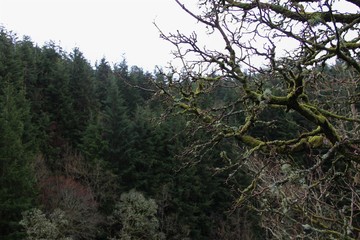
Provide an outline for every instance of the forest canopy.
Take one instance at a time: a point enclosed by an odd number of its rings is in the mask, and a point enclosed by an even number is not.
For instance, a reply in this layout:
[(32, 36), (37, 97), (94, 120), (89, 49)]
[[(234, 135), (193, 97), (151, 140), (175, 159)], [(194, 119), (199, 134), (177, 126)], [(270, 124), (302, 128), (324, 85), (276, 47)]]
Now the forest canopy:
[[(154, 91), (144, 91), (152, 88), (153, 81), (161, 82), (165, 80), (159, 72), (149, 73), (136, 66), (128, 66), (125, 60), (111, 65), (103, 58), (92, 67), (78, 47), (69, 53), (51, 42), (39, 48), (29, 37), (20, 38), (14, 33), (3, 28), (0, 32), (0, 209), (0, 239), (123, 239), (127, 238), (138, 239), (212, 239), (251, 234), (251, 230), (241, 231), (251, 225), (247, 222), (241, 222), (242, 228), (235, 224), (242, 219), (253, 218), (245, 212), (231, 216), (227, 214), (235, 200), (226, 181), (227, 174), (215, 174), (213, 170), (218, 163), (219, 148), (207, 156), (207, 161), (196, 166), (186, 167), (188, 161), (178, 157), (184, 146), (192, 144), (184, 130), (187, 117), (173, 116), (162, 117), (168, 106), (154, 96)], [(232, 181), (246, 182), (246, 177), (241, 172)]]
[[(180, 0), (176, 0), (180, 9), (204, 26), (207, 39), (221, 39), (221, 46), (205, 43), (197, 31), (188, 35), (180, 32), (166, 33), (159, 29), (162, 38), (174, 45), (174, 56), (183, 66), (164, 66), (150, 73), (137, 66), (128, 66), (125, 59), (111, 66), (104, 57), (92, 67), (78, 47), (69, 53), (51, 42), (39, 48), (29, 37), (20, 38), (5, 28), (0, 29), (0, 239), (251, 239), (358, 239), (360, 235), (359, 163), (360, 159), (359, 119), (359, 28), (360, 16), (357, 12), (360, 2), (347, 0), (291, 1), (275, 0), (271, 1), (199, 0), (196, 6), (189, 7)], [(340, 10), (343, 3), (352, 7), (348, 11)]]

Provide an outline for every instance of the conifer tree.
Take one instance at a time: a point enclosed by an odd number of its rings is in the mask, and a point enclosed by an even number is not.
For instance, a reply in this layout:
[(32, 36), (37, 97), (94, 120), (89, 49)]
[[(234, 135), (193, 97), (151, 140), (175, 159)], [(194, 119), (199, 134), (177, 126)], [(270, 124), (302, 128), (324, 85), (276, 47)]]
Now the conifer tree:
[(111, 68), (109, 64), (104, 57), (100, 61), (100, 63), (96, 65), (95, 74), (95, 94), (97, 101), (99, 105), (100, 111), (104, 111), (106, 103), (107, 96), (107, 92), (110, 87), (111, 82), (113, 77), (113, 73)]
[(96, 102), (94, 96), (94, 86), (93, 71), (90, 65), (78, 48), (75, 48), (70, 55), (69, 75), (70, 77), (69, 88), (71, 99), (73, 117), (72, 115), (71, 118), (72, 120), (67, 127), (67, 129), (70, 141), (75, 148), (80, 143), (82, 135), (90, 119), (91, 114), (96, 108)]
[(72, 104), (69, 89), (69, 76), (67, 68), (68, 64), (68, 59), (67, 57), (60, 47), (51, 42), (42, 47), (40, 58), (38, 65), (38, 77), (36, 87), (38, 89), (40, 110), (38, 124), (44, 136), (41, 146), (42, 153), (46, 158), (50, 168), (54, 170), (61, 168), (61, 161), (58, 161), (62, 156), (68, 143), (68, 130), (74, 116), (72, 108)]
[(125, 105), (124, 101), (117, 85), (114, 78), (110, 82), (109, 88), (107, 91), (107, 96), (105, 109), (104, 116), (104, 132), (105, 140), (107, 143), (107, 147), (104, 158), (108, 161), (116, 166), (116, 169), (120, 169), (124, 166), (125, 162), (128, 158), (127, 153), (129, 151), (128, 146), (132, 138), (131, 133), (132, 123), (129, 121), (127, 109)]
[(14, 35), (1, 30), (0, 35), (0, 237), (3, 239), (21, 239), (18, 222), (21, 218), (21, 212), (30, 208), (33, 203), (34, 198), (33, 177), (30, 168), (33, 152), (28, 147), (30, 139), (25, 139), (29, 125), (30, 119), (29, 104), (25, 97), (25, 91), (22, 72), (20, 67), (20, 63), (15, 50), (16, 39)]

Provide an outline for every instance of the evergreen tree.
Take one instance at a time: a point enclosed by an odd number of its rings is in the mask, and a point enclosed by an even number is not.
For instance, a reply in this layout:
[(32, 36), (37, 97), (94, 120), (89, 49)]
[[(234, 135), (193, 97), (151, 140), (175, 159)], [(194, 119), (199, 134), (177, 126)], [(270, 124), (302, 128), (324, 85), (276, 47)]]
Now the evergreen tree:
[(109, 64), (106, 60), (105, 58), (102, 58), (99, 64), (96, 65), (95, 74), (95, 92), (97, 101), (100, 106), (100, 111), (104, 111), (107, 99), (107, 94), (110, 87), (113, 76), (113, 73), (111, 68)]
[(30, 208), (33, 203), (34, 195), (33, 176), (30, 167), (33, 154), (32, 150), (28, 148), (30, 139), (25, 137), (28, 132), (30, 119), (29, 104), (25, 97), (25, 90), (20, 62), (15, 50), (16, 38), (12, 35), (1, 29), (0, 36), (0, 237), (3, 239), (21, 239), (21, 235), (18, 223), (21, 218), (21, 212)]
[(37, 151), (39, 151), (39, 147), (44, 146), (47, 138), (46, 133), (46, 124), (45, 124), (48, 120), (47, 116), (43, 111), (43, 103), (42, 88), (38, 84), (38, 79), (39, 63), (41, 56), (41, 48), (35, 46), (29, 37), (25, 36), (22, 40), (17, 42), (16, 47), (16, 51), (18, 56), (21, 63), (21, 69), (23, 76), (25, 86), (26, 90), (26, 97), (28, 100), (30, 105), (31, 123), (31, 128), (28, 132), (29, 134), (28, 138), (32, 138), (34, 140), (32, 146)]
[(95, 163), (96, 161), (103, 160), (104, 156), (104, 152), (107, 147), (107, 143), (103, 137), (104, 130), (104, 126), (102, 125), (101, 118), (97, 116), (93, 116), (90, 120), (81, 140), (82, 144), (79, 147), (79, 148), (87, 161), (91, 163)]
[(69, 76), (67, 68), (68, 59), (61, 48), (51, 42), (42, 47), (38, 63), (38, 71), (37, 80), (33, 87), (37, 89), (35, 97), (38, 101), (33, 101), (32, 104), (34, 111), (35, 117), (34, 121), (38, 124), (38, 128), (41, 130), (42, 136), (41, 150), (48, 161), (49, 165), (52, 169), (59, 168), (61, 164), (58, 160), (63, 154), (66, 145), (67, 145), (66, 135), (67, 126), (69, 126), (73, 118), (72, 105), (69, 90)]
[(111, 163), (117, 170), (121, 169), (125, 166), (129, 158), (128, 153), (129, 149), (128, 147), (132, 137), (132, 123), (129, 121), (127, 109), (121, 94), (117, 85), (113, 78), (107, 92), (107, 96), (105, 109), (103, 122), (104, 126), (104, 138), (107, 143), (107, 147), (104, 154), (104, 159)]
[(151, 93), (143, 90), (149, 87), (148, 84), (151, 77), (150, 73), (145, 73), (142, 69), (136, 66), (132, 66), (129, 72), (127, 68), (125, 61), (120, 64), (115, 66), (114, 73), (118, 81), (117, 82), (124, 99), (127, 104), (129, 111), (130, 115), (134, 115), (137, 105), (143, 105), (147, 103), (145, 102), (151, 98)]
[[(149, 80), (154, 77), (137, 66), (128, 68), (125, 60), (112, 68), (103, 57), (94, 71), (77, 47), (71, 54), (64, 53), (60, 47), (51, 42), (40, 48), (34, 45), (28, 37), (18, 42), (15, 35), (2, 31), (0, 41), (0, 239), (20, 239), (18, 224), (22, 212), (30, 208), (38, 207), (34, 199), (33, 173), (30, 167), (33, 163), (34, 153), (43, 156), (42, 168), (38, 166), (36, 175), (39, 188), (43, 179), (55, 179), (57, 183), (60, 175), (77, 183), (91, 189), (95, 207), (101, 209), (103, 214), (112, 212), (116, 200), (125, 201), (121, 194), (132, 189), (138, 189), (157, 201), (159, 208), (159, 222), (152, 226), (160, 227), (170, 239), (190, 238), (197, 239), (211, 239), (217, 226), (217, 222), (225, 218), (224, 213), (230, 206), (233, 200), (230, 191), (224, 183), (228, 177), (229, 171), (214, 175), (213, 168), (226, 166), (219, 156), (220, 148), (211, 148), (202, 156), (190, 156), (184, 146), (199, 143), (201, 139), (208, 137), (207, 129), (196, 130), (196, 126), (190, 126), (194, 130), (191, 137), (184, 131), (188, 119), (179, 115), (158, 120), (167, 107), (160, 101), (152, 101)], [(204, 95), (198, 102), (198, 106), (206, 107), (215, 104), (222, 105), (235, 99), (238, 93), (229, 89), (218, 92), (215, 96)], [(64, 197), (53, 197), (54, 184), (50, 180), (48, 200), (64, 203)], [(58, 185), (58, 192), (68, 197), (68, 203), (73, 203), (70, 193), (64, 185)], [(234, 150), (231, 142), (221, 142), (221, 148), (229, 155)], [(40, 213), (33, 216), (46, 225), (50, 218)], [(151, 201), (149, 208), (153, 220), (156, 212), (155, 206)], [(79, 217), (72, 226), (83, 224), (82, 220), (89, 220)], [(239, 182), (246, 182), (240, 173), (236, 178)], [(86, 230), (79, 230), (79, 236), (87, 234)], [(236, 123), (237, 119), (229, 117), (228, 122)], [(80, 202), (77, 209), (83, 209), (84, 204)], [(75, 189), (73, 197), (82, 192)], [(30, 224), (28, 230), (39, 226)], [(156, 234), (151, 226), (147, 231)], [(167, 82), (158, 75), (158, 81)], [(74, 213), (71, 206), (68, 213)], [(104, 239), (107, 234), (104, 226)], [(236, 112), (238, 106), (233, 106)]]
[(80, 144), (83, 133), (90, 119), (91, 114), (96, 108), (96, 102), (94, 96), (94, 86), (93, 71), (90, 65), (78, 48), (75, 48), (70, 56), (69, 75), (70, 76), (69, 89), (71, 98), (72, 110), (72, 114), (75, 114), (71, 118), (72, 120), (66, 128), (68, 138), (73, 146), (76, 147)]

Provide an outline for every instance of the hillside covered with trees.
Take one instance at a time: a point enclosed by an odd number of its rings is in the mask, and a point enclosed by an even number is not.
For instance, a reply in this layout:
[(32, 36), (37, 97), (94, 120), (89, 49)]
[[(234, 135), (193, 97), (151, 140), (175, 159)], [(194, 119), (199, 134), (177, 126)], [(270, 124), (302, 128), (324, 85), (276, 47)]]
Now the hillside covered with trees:
[[(12, 32), (2, 29), (0, 39), (0, 80), (1, 84), (0, 105), (0, 162), (1, 166), (0, 183), (0, 239), (24, 239), (27, 233), (30, 239), (126, 239), (128, 235), (135, 239), (182, 239), (207, 239), (228, 234), (242, 234), (242, 225), (249, 227), (242, 219), (252, 218), (245, 212), (229, 215), (234, 199), (231, 193), (230, 182), (246, 183), (246, 177), (242, 172), (227, 182), (227, 173), (215, 174), (214, 168), (218, 165), (220, 148), (212, 150), (203, 162), (189, 166), (188, 161), (180, 156), (184, 146), (192, 143), (184, 129), (187, 122), (186, 117), (165, 115), (168, 107), (147, 90), (151, 81), (164, 82), (163, 76), (159, 73), (150, 74), (135, 66), (129, 67), (125, 61), (110, 66), (105, 59), (100, 60), (93, 69), (78, 48), (69, 53), (63, 52), (61, 47), (51, 43), (39, 48), (27, 37), (20, 39)], [(202, 138), (198, 133), (194, 138)]]
[[(78, 47), (69, 53), (52, 42), (40, 47), (28, 37), (20, 37), (5, 28), (0, 28), (0, 238), (8, 240), (19, 239), (68, 239), (280, 239), (359, 239), (360, 232), (359, 164), (360, 160), (359, 117), (359, 36), (360, 14), (336, 10), (336, 2), (351, 4), (358, 9), (360, 5), (357, 1), (266, 1), (200, 0), (197, 9), (190, 9), (178, 0), (179, 7), (206, 27), (208, 36), (222, 39), (224, 45), (217, 49), (212, 49), (197, 38), (197, 34), (161, 33), (162, 38), (174, 45), (175, 55), (183, 64), (182, 68), (171, 67), (147, 72), (136, 66), (127, 66), (126, 59), (111, 66), (104, 57), (92, 67)], [(278, 52), (279, 46), (289, 39), (297, 43), (296, 47)], [(261, 66), (253, 62), (255, 58), (263, 60)]]

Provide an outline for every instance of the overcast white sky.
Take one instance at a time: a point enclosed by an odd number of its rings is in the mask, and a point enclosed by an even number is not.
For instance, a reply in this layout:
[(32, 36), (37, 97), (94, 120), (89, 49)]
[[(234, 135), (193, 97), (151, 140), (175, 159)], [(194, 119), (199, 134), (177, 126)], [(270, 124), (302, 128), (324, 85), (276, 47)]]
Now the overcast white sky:
[(25, 35), (30, 36), (33, 41), (41, 46), (51, 40), (63, 47), (67, 52), (71, 52), (74, 47), (79, 47), (87, 59), (93, 64), (104, 56), (111, 63), (121, 62), (124, 56), (129, 65), (136, 65), (150, 71), (154, 70), (155, 65), (165, 66), (172, 57), (169, 53), (173, 48), (169, 43), (159, 38), (159, 32), (153, 24), (154, 20), (166, 32), (174, 32), (179, 29), (191, 29), (196, 22), (183, 12), (174, 0), (0, 0), (0, 25), (16, 33), (21, 37)]
[[(0, 0), (0, 26), (4, 26), (8, 30), (14, 31), (20, 37), (24, 35), (30, 36), (33, 41), (41, 46), (51, 40), (63, 47), (67, 52), (71, 52), (74, 47), (78, 47), (92, 64), (104, 57), (112, 64), (121, 62), (125, 57), (129, 66), (136, 65), (148, 71), (154, 71), (155, 65), (164, 66), (173, 59), (169, 51), (174, 50), (173, 46), (159, 37), (159, 32), (153, 24), (154, 20), (165, 33), (179, 31), (188, 33), (195, 30), (199, 34), (204, 31), (199, 25), (176, 4), (175, 0)], [(181, 0), (188, 6), (197, 2), (193, 0)], [(344, 11), (351, 11), (349, 5), (342, 2)], [(217, 43), (212, 35), (211, 44)], [(281, 45), (286, 46), (291, 44), (287, 43)], [(210, 45), (210, 40), (205, 42)]]

